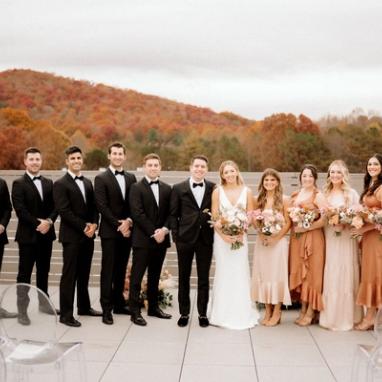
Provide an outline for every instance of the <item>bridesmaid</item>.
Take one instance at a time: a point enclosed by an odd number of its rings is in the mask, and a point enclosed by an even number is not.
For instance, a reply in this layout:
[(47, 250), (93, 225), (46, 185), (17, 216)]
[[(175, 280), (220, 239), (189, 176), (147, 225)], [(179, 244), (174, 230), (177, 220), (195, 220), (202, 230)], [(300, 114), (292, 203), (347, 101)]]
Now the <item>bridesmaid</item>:
[(280, 232), (271, 236), (265, 236), (264, 234), (258, 233), (255, 245), (252, 275), (252, 296), (254, 301), (264, 303), (265, 305), (265, 315), (261, 323), (266, 326), (274, 326), (280, 323), (281, 317), (281, 305), (291, 305), (291, 301), (288, 284), (288, 243), (285, 236), (290, 228), (290, 221), (287, 209), (288, 207), (286, 198), (283, 195), (280, 176), (276, 170), (272, 169), (266, 169), (263, 174), (258, 188), (259, 194), (254, 200), (255, 209), (266, 210), (270, 210), (276, 213), (281, 213), (284, 217), (284, 224)]
[[(382, 304), (382, 242), (379, 231), (375, 229), (373, 224), (368, 223), (358, 230), (354, 229), (353, 233), (358, 234), (362, 234), (361, 251), (362, 249), (361, 272), (361, 281), (356, 302), (359, 305), (366, 307), (366, 315), (362, 321), (354, 327), (358, 330), (367, 330), (373, 327), (376, 311)], [(366, 208), (382, 209), (382, 155), (376, 153), (368, 160), (364, 182), (364, 189), (361, 196), (361, 202)]]
[[(292, 227), (290, 242), (290, 252), (289, 265), (290, 273), (289, 277), (292, 300), (300, 301), (302, 305), (300, 315), (295, 323), (301, 326), (307, 326), (311, 324), (315, 316), (315, 311), (320, 311), (323, 309), (322, 294), (323, 272), (325, 259), (325, 242), (323, 229), (324, 223), (324, 216), (321, 215), (308, 229)], [(290, 204), (294, 207), (302, 207), (310, 210), (325, 209), (326, 205), (326, 201), (322, 193), (317, 189), (316, 182), (318, 177), (317, 170), (313, 165), (308, 164), (303, 166), (299, 177), (301, 188), (292, 194)]]
[[(353, 329), (354, 323), (359, 322), (362, 317), (362, 309), (355, 304), (355, 300), (359, 285), (359, 264), (357, 250), (357, 242), (351, 238), (350, 230), (341, 225), (325, 227), (326, 254), (324, 274), (323, 297), (324, 310), (320, 314), (320, 325), (328, 329), (335, 330), (344, 331)], [(342, 160), (335, 160), (329, 166), (326, 185), (324, 187), (324, 193), (328, 203), (328, 207), (338, 208), (339, 207), (359, 207), (359, 194), (349, 186), (349, 171), (345, 164)]]

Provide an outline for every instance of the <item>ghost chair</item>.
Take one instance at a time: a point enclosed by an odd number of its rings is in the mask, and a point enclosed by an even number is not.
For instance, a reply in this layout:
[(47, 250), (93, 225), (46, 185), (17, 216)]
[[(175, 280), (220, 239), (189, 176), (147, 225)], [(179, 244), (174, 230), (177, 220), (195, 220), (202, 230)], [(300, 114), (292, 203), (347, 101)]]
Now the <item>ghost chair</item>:
[(0, 307), (10, 312), (18, 311), (18, 316), (12, 319), (0, 317), (0, 350), (4, 356), (8, 380), (21, 381), (29, 381), (34, 380), (43, 381), (49, 372), (47, 380), (54, 381), (54, 377), (59, 381), (86, 381), (86, 368), (81, 342), (62, 343), (58, 341), (57, 334), (58, 323), (56, 309), (47, 295), (39, 289), (28, 284), (19, 283), (8, 286), (3, 292), (0, 298)]
[(5, 360), (3, 355), (1, 351), (0, 352), (0, 382), (6, 382), (7, 379), (6, 374), (6, 369)]
[(352, 369), (351, 381), (353, 382), (368, 381), (366, 382), (373, 381), (377, 378), (382, 382), (382, 309), (380, 308), (377, 313), (374, 322), (374, 327), (373, 334), (376, 340), (374, 345), (358, 344), (355, 354)]

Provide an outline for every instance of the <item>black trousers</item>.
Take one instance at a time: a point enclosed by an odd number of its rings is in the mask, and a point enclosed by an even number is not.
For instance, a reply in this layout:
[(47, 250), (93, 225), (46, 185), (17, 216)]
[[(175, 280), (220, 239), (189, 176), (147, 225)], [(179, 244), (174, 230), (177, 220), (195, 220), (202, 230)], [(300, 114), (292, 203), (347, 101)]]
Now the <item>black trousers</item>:
[(131, 247), (131, 240), (121, 237), (122, 238), (110, 239), (101, 239), (102, 253), (102, 263), (100, 283), (100, 301), (103, 312), (110, 312), (114, 308), (120, 308), (125, 305), (125, 301), (123, 295), (126, 271)]
[[(34, 265), (36, 265), (36, 286), (41, 290), (48, 295), (48, 280), (52, 250), (52, 241), (39, 238), (36, 243), (30, 243), (26, 244), (22, 243), (18, 243), (19, 249), (19, 263), (18, 268), (17, 283), (23, 283), (30, 284)], [(18, 311), (24, 313), (26, 312), (29, 304), (29, 298), (28, 296), (29, 288), (17, 288), (17, 301)], [(44, 303), (41, 299), (40, 304)]]
[(63, 266), (60, 284), (60, 315), (62, 319), (68, 319), (73, 317), (73, 310), (75, 289), (77, 286), (77, 309), (81, 312), (87, 312), (90, 308), (90, 301), (88, 289), (88, 285), (94, 248), (94, 241), (91, 239), (85, 239), (79, 242), (69, 243), (63, 243)]
[(179, 277), (178, 294), (179, 310), (181, 315), (190, 315), (190, 278), (193, 259), (195, 254), (198, 280), (197, 281), (197, 308), (200, 316), (206, 316), (209, 296), (209, 275), (212, 257), (212, 244), (206, 244), (200, 240), (197, 240), (195, 244), (190, 244), (178, 242), (176, 243), (178, 259), (178, 269)]
[(0, 244), (0, 271), (1, 273), (2, 263), (4, 251), (4, 244)]
[(158, 288), (162, 267), (166, 254), (167, 248), (163, 247), (157, 247), (155, 248), (133, 248), (133, 260), (131, 272), (129, 298), (131, 312), (136, 314), (140, 312), (140, 303), (139, 298), (142, 280), (146, 270), (148, 271), (147, 280), (147, 288), (148, 310), (155, 310), (158, 306)]

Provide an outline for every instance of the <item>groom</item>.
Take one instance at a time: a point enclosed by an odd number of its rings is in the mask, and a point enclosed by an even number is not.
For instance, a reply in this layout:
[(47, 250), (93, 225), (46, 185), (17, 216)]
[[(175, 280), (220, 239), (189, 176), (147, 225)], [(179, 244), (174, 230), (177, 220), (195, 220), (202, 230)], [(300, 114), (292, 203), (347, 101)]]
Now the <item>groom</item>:
[(183, 327), (188, 325), (190, 310), (190, 278), (194, 254), (195, 254), (198, 278), (197, 306), (199, 317), (199, 326), (206, 327), (210, 324), (206, 316), (209, 293), (209, 272), (212, 258), (213, 230), (208, 221), (210, 217), (204, 210), (211, 210), (211, 195), (215, 184), (205, 179), (208, 169), (208, 159), (203, 155), (196, 155), (191, 160), (190, 169), (191, 177), (184, 181), (173, 186), (170, 204), (170, 225), (173, 239), (176, 245), (178, 257), (179, 279), (178, 299), (179, 303), (180, 317), (178, 321), (178, 326)]

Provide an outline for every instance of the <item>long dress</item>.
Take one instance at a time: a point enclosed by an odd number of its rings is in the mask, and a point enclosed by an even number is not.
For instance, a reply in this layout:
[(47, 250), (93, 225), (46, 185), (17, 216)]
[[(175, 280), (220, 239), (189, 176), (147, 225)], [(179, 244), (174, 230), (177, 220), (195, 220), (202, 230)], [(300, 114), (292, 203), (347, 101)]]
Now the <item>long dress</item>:
[(259, 237), (257, 237), (254, 250), (252, 274), (252, 297), (254, 301), (274, 305), (281, 303), (285, 305), (291, 305), (291, 301), (288, 283), (288, 242), (286, 237), (284, 236), (275, 244), (271, 246), (264, 246)]
[[(310, 304), (314, 310), (321, 311), (323, 308), (322, 296), (323, 274), (325, 258), (325, 240), (322, 228), (312, 230), (296, 235), (292, 227), (290, 239), (289, 273), (289, 284), (292, 301), (299, 301)], [(310, 210), (318, 209), (318, 207), (314, 202), (317, 191), (317, 189), (309, 200), (298, 202), (296, 200), (297, 193), (293, 194), (291, 200), (291, 205), (297, 207), (303, 207)]]
[[(372, 307), (379, 308), (382, 304), (382, 242), (379, 231), (375, 229), (363, 233), (361, 248), (362, 255), (361, 266), (361, 281), (357, 297), (357, 304), (370, 308)], [(375, 193), (382, 187), (379, 187), (373, 195), (363, 197), (363, 204), (369, 208), (382, 208), (382, 203), (376, 198)]]
[[(320, 325), (328, 329), (342, 331), (351, 330), (355, 323), (359, 322), (362, 318), (362, 309), (354, 303), (356, 298), (359, 285), (359, 263), (357, 249), (357, 242), (351, 238), (350, 229), (347, 228), (342, 231), (340, 236), (337, 236), (332, 226), (327, 225), (325, 229), (326, 254), (324, 274), (323, 297), (324, 308), (320, 315)], [(346, 205), (345, 197), (343, 193), (328, 195), (327, 200), (330, 206), (335, 208)], [(352, 189), (350, 193), (347, 205), (352, 206), (357, 205), (359, 201), (359, 196), (356, 191)]]
[[(214, 282), (209, 309), (209, 318), (210, 324), (230, 329), (247, 329), (255, 326), (258, 322), (259, 314), (255, 306), (252, 302), (250, 292), (250, 274), (248, 256), (248, 244), (246, 234), (244, 237), (244, 245), (238, 249), (232, 250), (231, 244), (227, 243), (215, 231), (213, 253), (216, 261)], [(219, 210), (235, 209), (240, 206), (246, 209), (247, 197), (247, 188), (244, 187), (236, 203), (233, 207), (225, 194), (223, 187), (219, 187)]]

